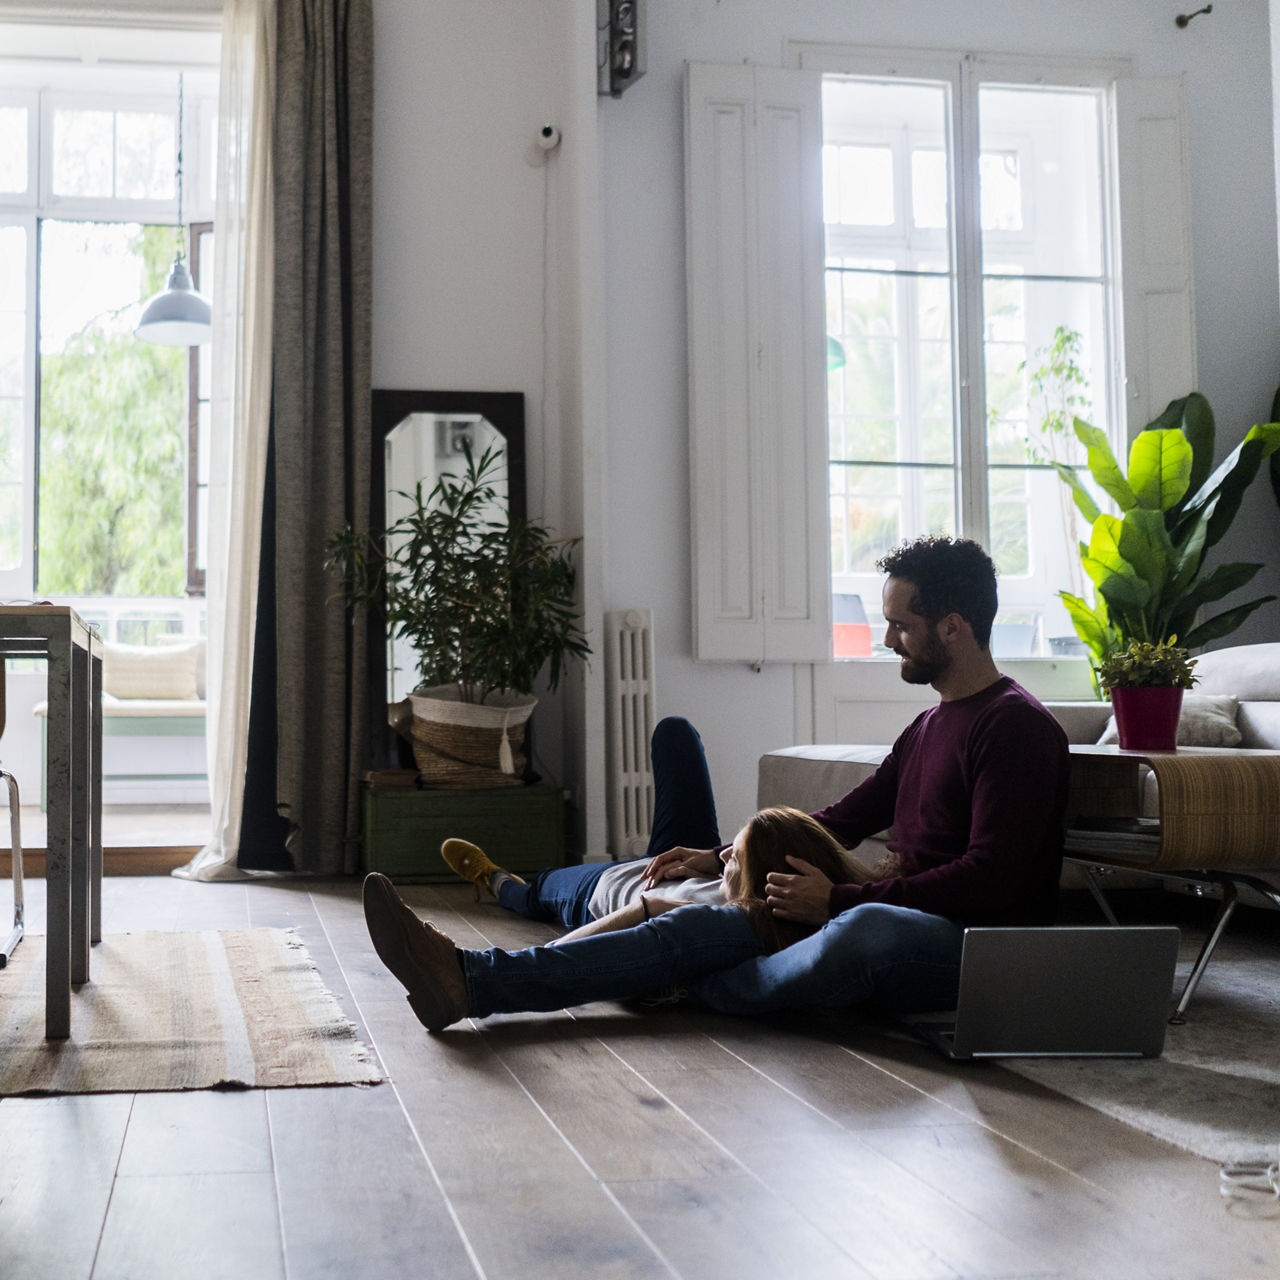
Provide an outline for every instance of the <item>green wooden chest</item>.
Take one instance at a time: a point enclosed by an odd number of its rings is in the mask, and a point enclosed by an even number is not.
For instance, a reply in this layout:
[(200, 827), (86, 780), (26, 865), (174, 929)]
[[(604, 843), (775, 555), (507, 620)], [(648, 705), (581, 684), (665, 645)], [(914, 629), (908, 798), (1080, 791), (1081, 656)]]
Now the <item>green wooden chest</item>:
[(439, 851), (442, 840), (453, 837), (471, 840), (503, 867), (522, 873), (565, 863), (564, 800), (561, 790), (547, 783), (530, 786), (481, 790), (374, 790), (364, 787), (363, 861), (365, 872), (378, 871), (398, 882), (457, 882), (457, 878), (442, 861)]

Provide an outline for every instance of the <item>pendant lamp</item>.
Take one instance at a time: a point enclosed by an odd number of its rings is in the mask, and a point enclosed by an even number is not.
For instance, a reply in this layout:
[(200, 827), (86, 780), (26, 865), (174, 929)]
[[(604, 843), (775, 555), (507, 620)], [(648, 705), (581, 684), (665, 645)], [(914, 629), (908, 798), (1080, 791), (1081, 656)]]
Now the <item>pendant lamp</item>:
[(187, 347), (209, 342), (212, 336), (210, 304), (196, 291), (185, 261), (185, 227), (182, 220), (182, 189), (183, 78), (180, 72), (179, 86), (177, 171), (178, 245), (166, 287), (145, 304), (134, 335), (141, 339), (163, 345)]

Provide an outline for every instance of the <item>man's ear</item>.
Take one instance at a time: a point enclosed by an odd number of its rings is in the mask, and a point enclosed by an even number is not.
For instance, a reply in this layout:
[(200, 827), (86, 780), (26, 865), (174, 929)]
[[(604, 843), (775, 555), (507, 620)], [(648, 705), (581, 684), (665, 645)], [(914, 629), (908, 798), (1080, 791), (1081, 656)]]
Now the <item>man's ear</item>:
[(964, 638), (966, 632), (972, 635), (972, 626), (958, 613), (953, 612), (944, 616), (937, 625), (937, 633), (944, 642), (953, 643)]

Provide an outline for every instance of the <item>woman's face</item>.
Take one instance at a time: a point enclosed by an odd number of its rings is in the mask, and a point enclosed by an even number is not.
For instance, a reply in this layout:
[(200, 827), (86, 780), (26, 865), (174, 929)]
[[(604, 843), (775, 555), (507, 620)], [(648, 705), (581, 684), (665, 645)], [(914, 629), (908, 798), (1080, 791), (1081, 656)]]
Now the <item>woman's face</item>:
[(723, 879), (725, 898), (733, 898), (741, 887), (747, 832), (745, 826), (737, 835), (732, 845), (721, 852), (720, 857), (724, 867)]

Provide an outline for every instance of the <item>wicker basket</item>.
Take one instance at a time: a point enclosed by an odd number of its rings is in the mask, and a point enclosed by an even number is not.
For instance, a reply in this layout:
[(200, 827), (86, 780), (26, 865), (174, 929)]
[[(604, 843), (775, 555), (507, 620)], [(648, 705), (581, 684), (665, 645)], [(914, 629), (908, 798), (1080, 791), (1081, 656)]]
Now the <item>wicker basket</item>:
[(485, 704), (465, 703), (456, 684), (423, 689), (411, 696), (413, 711), (411, 738), (415, 760), (424, 783), (430, 787), (476, 789), (523, 786), (526, 758), (522, 750), (526, 723), (538, 699), (531, 695), (493, 693)]

